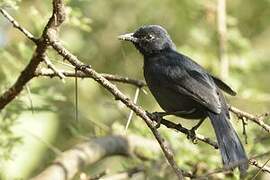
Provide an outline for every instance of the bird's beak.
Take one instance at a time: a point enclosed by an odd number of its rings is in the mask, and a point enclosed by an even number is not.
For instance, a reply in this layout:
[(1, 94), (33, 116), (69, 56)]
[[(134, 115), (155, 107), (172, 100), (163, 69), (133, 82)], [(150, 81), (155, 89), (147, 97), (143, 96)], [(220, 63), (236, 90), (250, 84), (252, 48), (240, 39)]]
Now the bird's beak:
[(128, 34), (124, 34), (119, 36), (118, 37), (119, 40), (130, 41), (135, 43), (138, 42), (138, 38), (137, 38), (133, 36), (135, 34), (133, 33), (126, 33)]

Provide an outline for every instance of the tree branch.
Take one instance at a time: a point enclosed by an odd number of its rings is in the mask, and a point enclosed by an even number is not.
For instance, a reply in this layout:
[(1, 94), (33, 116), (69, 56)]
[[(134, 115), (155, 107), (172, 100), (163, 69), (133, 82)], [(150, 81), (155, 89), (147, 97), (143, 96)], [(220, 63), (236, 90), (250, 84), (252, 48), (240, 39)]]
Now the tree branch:
[[(138, 148), (141, 148), (153, 151), (157, 151), (159, 145), (156, 141), (150, 140), (136, 136), (108, 136), (106, 137), (92, 139), (88, 141), (81, 143), (66, 151), (59, 155), (54, 162), (37, 176), (32, 178), (32, 180), (45, 180), (50, 179), (65, 180), (72, 179), (80, 170), (88, 165), (93, 164), (102, 159), (109, 156), (119, 155), (126, 156), (133, 154), (133, 151)], [(184, 175), (191, 177), (193, 176), (190, 173), (184, 172)]]
[(239, 118), (242, 119), (240, 118), (245, 118), (252, 121), (253, 122), (260, 126), (266, 131), (269, 133), (270, 133), (270, 126), (264, 123), (264, 121), (263, 121), (265, 117), (269, 116), (269, 113), (265, 113), (264, 115), (259, 116), (255, 116), (251, 114), (238, 109), (236, 107), (230, 106), (229, 105), (229, 110), (233, 113)]
[[(136, 86), (140, 88), (146, 86), (146, 83), (143, 81), (121, 76), (117, 75), (116, 75), (101, 73), (102, 76), (108, 80), (111, 81), (123, 83), (130, 84)], [(77, 76), (74, 71), (70, 71), (58, 70), (66, 77), (70, 77), (87, 78), (91, 78), (91, 76), (84, 73), (85, 72), (77, 71)], [(51, 70), (43, 68), (35, 72), (35, 76), (37, 77), (41, 76), (50, 77), (56, 77), (57, 75), (56, 73)]]
[(13, 25), (14, 29), (15, 28), (22, 32), (25, 36), (36, 44), (37, 44), (38, 40), (38, 39), (34, 37), (31, 33), (20, 25), (12, 16), (8, 14), (8, 12), (1, 8), (0, 9), (1, 14)]
[[(234, 164), (229, 167), (223, 168), (219, 168), (211, 171), (201, 176), (196, 177), (196, 179), (210, 179), (208, 178), (214, 174), (229, 172), (234, 168), (238, 166), (242, 163), (246, 163), (244, 162), (239, 162), (235, 164)], [(270, 167), (265, 165), (264, 163), (263, 165), (257, 162), (254, 158), (250, 158), (249, 160), (249, 164), (257, 168), (261, 171), (265, 172), (270, 173)]]
[[(162, 118), (160, 122), (160, 123), (164, 125), (168, 128), (174, 129), (183, 133), (189, 136), (192, 132), (188, 129), (184, 127), (179, 123), (180, 124), (176, 124), (163, 118)], [(196, 133), (194, 136), (195, 140), (196, 140), (196, 139), (206, 143), (212, 146), (216, 149), (218, 149), (218, 145), (217, 142), (214, 141), (207, 137), (205, 137), (202, 135)]]
[(126, 156), (129, 155), (130, 148), (128, 140), (126, 138), (119, 136), (114, 136), (110, 137), (107, 137), (94, 139), (77, 145), (74, 147), (62, 153), (53, 163), (53, 164), (46, 168), (45, 170), (31, 180), (45, 180), (50, 179), (65, 180), (72, 179), (79, 170), (87, 165), (92, 164), (103, 158), (107, 156), (118, 155), (122, 155)]
[(48, 45), (48, 38), (46, 37), (53, 37), (58, 30), (59, 25), (63, 22), (64, 18), (64, 15), (63, 10), (58, 9), (62, 6), (58, 5), (63, 2), (61, 1), (63, 0), (54, 0), (53, 3), (53, 12), (51, 17), (46, 26), (40, 39), (36, 40), (28, 31), (23, 28), (4, 10), (0, 8), (1, 13), (13, 24), (13, 26), (20, 30), (27, 37), (37, 44), (37, 46), (29, 63), (21, 73), (16, 82), (0, 96), (0, 111), (18, 95), (22, 90), (25, 85), (34, 77), (34, 73), (36, 69), (40, 63), (45, 57), (45, 53), (47, 49)]
[[(49, 68), (54, 72), (52, 73), (56, 75), (54, 76), (58, 76), (60, 79), (64, 80), (65, 76), (61, 71), (57, 69), (49, 59), (46, 55), (44, 59), (43, 59), (45, 63), (48, 67)], [(36, 72), (35, 75), (36, 77)]]

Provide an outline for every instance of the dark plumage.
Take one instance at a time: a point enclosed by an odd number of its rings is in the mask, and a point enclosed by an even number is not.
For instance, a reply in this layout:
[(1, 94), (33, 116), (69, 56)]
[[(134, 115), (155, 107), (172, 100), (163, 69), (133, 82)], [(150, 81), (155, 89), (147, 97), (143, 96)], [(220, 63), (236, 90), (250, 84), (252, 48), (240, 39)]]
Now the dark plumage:
[(131, 41), (141, 53), (144, 57), (144, 77), (151, 92), (161, 107), (163, 109), (167, 112), (177, 112), (177, 116), (190, 119), (202, 119), (209, 117), (214, 128), (222, 158), (225, 167), (230, 167), (239, 164), (239, 168), (242, 175), (247, 171), (248, 165), (247, 156), (238, 136), (230, 123), (229, 111), (224, 97), (221, 91), (222, 90), (232, 95), (236, 94), (230, 87), (220, 80), (210, 74), (198, 64), (185, 55), (177, 52), (175, 46), (166, 30), (160, 26), (156, 25), (150, 25), (141, 27), (133, 33), (123, 35), (118, 38), (124, 40)]

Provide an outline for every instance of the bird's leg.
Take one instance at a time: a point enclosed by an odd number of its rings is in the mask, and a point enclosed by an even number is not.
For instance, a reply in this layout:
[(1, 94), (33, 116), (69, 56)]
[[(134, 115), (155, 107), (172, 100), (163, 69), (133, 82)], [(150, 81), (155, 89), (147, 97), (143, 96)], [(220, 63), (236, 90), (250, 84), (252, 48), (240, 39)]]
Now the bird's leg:
[(155, 112), (151, 113), (147, 112), (147, 115), (153, 120), (157, 123), (155, 127), (158, 129), (160, 126), (162, 120), (164, 116), (172, 115), (176, 115), (178, 112), (178, 111), (176, 112)]
[(193, 141), (196, 139), (196, 135), (195, 131), (200, 127), (203, 122), (204, 122), (205, 118), (203, 119), (202, 119), (193, 127), (189, 130), (188, 139), (191, 139)]
[(195, 131), (194, 132), (201, 126), (205, 119), (201, 119), (195, 126), (191, 128), (191, 131)]
[(149, 117), (157, 123), (156, 128), (159, 128), (163, 117), (165, 116), (172, 115), (179, 116), (183, 115), (187, 115), (192, 113), (197, 109), (192, 109), (189, 111), (183, 111), (167, 112), (155, 112), (151, 113), (147, 112), (148, 117)]
[(153, 120), (157, 123), (155, 127), (158, 129), (159, 128), (163, 117), (169, 114), (166, 113), (168, 112), (156, 112), (150, 113), (146, 111), (147, 114), (149, 118)]

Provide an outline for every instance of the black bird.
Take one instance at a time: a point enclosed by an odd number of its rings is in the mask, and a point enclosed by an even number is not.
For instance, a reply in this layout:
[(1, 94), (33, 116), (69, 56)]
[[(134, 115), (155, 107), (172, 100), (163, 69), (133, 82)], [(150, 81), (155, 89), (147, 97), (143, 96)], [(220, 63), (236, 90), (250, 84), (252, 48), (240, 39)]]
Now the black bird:
[(189, 119), (201, 119), (200, 123), (207, 117), (209, 117), (215, 132), (222, 158), (224, 167), (229, 168), (235, 167), (237, 165), (242, 175), (244, 175), (248, 168), (248, 160), (244, 149), (238, 136), (230, 122), (229, 110), (224, 97), (221, 91), (222, 90), (231, 95), (236, 95), (236, 93), (227, 85), (219, 79), (208, 73), (205, 69), (188, 57), (176, 51), (175, 46), (166, 30), (160, 26), (156, 25), (148, 25), (146, 26), (142, 26), (133, 33), (125, 34), (118, 37), (120, 40), (124, 40), (132, 42), (144, 57), (144, 76), (147, 84), (151, 92), (161, 107), (166, 113)]

